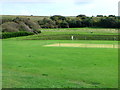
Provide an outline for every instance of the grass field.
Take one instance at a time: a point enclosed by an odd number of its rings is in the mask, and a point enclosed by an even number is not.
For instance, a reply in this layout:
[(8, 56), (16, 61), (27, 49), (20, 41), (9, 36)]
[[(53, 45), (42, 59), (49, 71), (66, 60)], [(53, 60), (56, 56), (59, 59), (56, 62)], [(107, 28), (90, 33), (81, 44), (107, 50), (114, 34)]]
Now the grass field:
[(114, 88), (118, 87), (118, 50), (114, 48), (87, 48), (67, 47), (44, 47), (42, 46), (54, 43), (87, 43), (102, 44), (117, 44), (117, 41), (84, 41), (56, 40), (13, 40), (5, 39), (7, 40), (3, 40), (3, 88), (16, 88), (46, 88)]
[[(94, 32), (91, 34), (98, 35), (118, 35), (118, 29), (104, 28), (61, 28), (63, 29), (59, 28), (57, 29), (39, 29), (44, 33), (42, 34), (88, 34), (88, 35), (92, 33), (90, 32)], [(52, 32), (53, 33), (51, 33), (51, 32)]]
[[(40, 29), (42, 33), (37, 35), (27, 36), (28, 37), (24, 37), (11, 38), (14, 39), (18, 39), (19, 41), (19, 38), (21, 39), (28, 40), (71, 40), (71, 38), (72, 34), (75, 38), (75, 40), (85, 40), (83, 39), (87, 37), (87, 39), (88, 39), (92, 37), (94, 39), (96, 38), (101, 39), (99, 38), (107, 39), (112, 38), (114, 41), (114, 37), (118, 38), (118, 29), (101, 28), (63, 28), (61, 29)], [(94, 33), (91, 33), (92, 32)]]
[[(4, 38), (2, 44), (3, 48), (3, 88), (117, 88), (118, 86), (118, 49), (116, 48), (99, 48), (71, 47), (46, 47), (43, 45), (57, 44), (55, 43), (80, 44), (106, 44), (117, 45), (118, 41), (88, 40), (38, 40), (38, 38), (47, 38), (43, 35), (48, 35), (49, 37), (54, 34), (58, 35), (62, 35), (63, 33), (70, 34), (79, 33), (83, 32), (84, 34), (87, 34), (86, 30), (91, 30), (91, 28), (87, 29), (89, 28), (84, 28), (84, 32), (82, 30), (83, 28), (81, 29), (59, 29), (61, 30), (53, 29), (50, 30), (46, 29), (42, 29), (42, 33), (38, 35), (26, 36), (14, 38), (5, 39)], [(112, 29), (107, 30), (105, 29), (94, 29), (92, 28), (97, 34), (109, 35), (110, 34), (117, 34), (116, 30)], [(74, 32), (77, 31), (79, 32)]]

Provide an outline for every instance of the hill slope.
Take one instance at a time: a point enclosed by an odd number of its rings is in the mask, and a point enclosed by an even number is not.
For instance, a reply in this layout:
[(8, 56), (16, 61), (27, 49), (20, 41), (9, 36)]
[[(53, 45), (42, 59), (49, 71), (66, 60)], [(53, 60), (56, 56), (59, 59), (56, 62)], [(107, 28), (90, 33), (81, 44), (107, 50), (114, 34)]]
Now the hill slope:
[(37, 33), (41, 30), (37, 30), (40, 29), (40, 25), (36, 22), (31, 20), (30, 18), (22, 17), (14, 17), (14, 19), (11, 15), (11, 17), (6, 17), (8, 16), (2, 18), (2, 22), (0, 24), (1, 28), (2, 27), (1, 31), (4, 32), (15, 32), (24, 31)]

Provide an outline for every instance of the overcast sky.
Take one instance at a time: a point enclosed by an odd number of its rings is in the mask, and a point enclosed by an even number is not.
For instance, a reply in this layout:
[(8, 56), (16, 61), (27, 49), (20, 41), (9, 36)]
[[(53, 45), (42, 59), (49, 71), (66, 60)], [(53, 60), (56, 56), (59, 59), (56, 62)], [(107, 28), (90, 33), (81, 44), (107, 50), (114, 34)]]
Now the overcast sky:
[(105, 15), (118, 15), (118, 4), (119, 0), (2, 0), (1, 2), (0, 0), (1, 6), (2, 13), (1, 11), (0, 14), (5, 15), (30, 15), (47, 16), (57, 15), (70, 16), (76, 16), (80, 14), (84, 14), (88, 16)]

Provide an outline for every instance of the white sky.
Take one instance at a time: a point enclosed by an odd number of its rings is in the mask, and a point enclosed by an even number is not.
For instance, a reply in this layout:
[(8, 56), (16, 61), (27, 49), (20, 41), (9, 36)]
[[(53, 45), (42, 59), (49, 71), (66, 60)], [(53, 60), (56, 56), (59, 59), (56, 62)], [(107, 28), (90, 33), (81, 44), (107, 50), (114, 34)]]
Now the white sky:
[(7, 15), (33, 15), (46, 16), (55, 15), (72, 16), (76, 16), (80, 14), (84, 14), (88, 16), (105, 15), (118, 15), (118, 4), (119, 0), (0, 0), (1, 4), (2, 12), (0, 14)]

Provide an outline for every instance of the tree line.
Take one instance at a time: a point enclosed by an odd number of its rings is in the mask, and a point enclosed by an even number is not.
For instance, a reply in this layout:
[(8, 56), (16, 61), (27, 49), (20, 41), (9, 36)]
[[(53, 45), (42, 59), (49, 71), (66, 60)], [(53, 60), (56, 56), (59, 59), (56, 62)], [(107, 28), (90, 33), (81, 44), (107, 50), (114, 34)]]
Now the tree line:
[(88, 27), (93, 27), (108, 28), (120, 28), (120, 17), (113, 15), (106, 16), (100, 15), (95, 16), (97, 17), (91, 16), (93, 17), (89, 17), (85, 15), (79, 15), (75, 17), (67, 17), (59, 15), (55, 15), (53, 16), (49, 17), (51, 18), (45, 18), (41, 20), (38, 20), (38, 24), (42, 27), (40, 28), (73, 28)]

